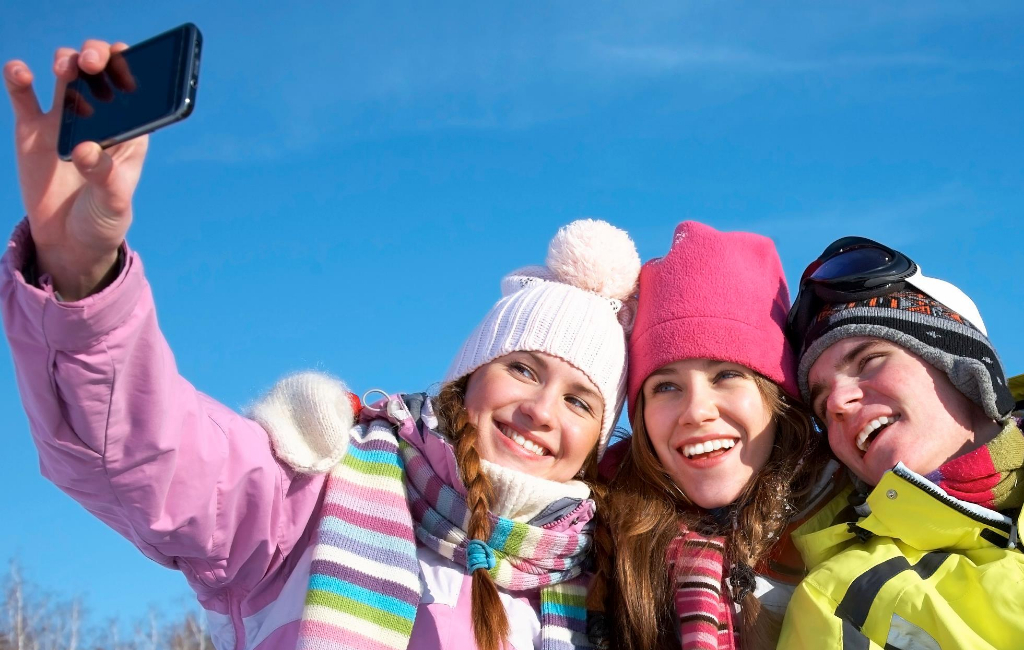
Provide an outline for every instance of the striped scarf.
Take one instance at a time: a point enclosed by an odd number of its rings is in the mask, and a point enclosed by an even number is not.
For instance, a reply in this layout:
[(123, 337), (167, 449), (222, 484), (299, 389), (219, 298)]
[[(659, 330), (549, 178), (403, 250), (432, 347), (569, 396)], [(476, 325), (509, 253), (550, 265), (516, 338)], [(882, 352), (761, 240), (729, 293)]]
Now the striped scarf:
[[(407, 648), (420, 599), (420, 569), (416, 554), (417, 540), (455, 563), (466, 564), (469, 510), (461, 493), (443, 482), (416, 448), (396, 436), (393, 422), (382, 419), (352, 428), (347, 454), (329, 476), (314, 549), (308, 590), (299, 632), (298, 650), (390, 650)], [(489, 574), (498, 586), (512, 592), (540, 589), (542, 650), (566, 650), (591, 647), (586, 633), (586, 578), (581, 569), (591, 543), (590, 533), (557, 532), (491, 515), (492, 534), (487, 543), (496, 561)]]
[(733, 604), (730, 598), (724, 559), (724, 538), (717, 536), (705, 536), (685, 529), (669, 545), (667, 557), (675, 590), (674, 603), (680, 627), (681, 646), (683, 650), (735, 650), (737, 642), (733, 619)]
[(1015, 420), (1010, 418), (997, 436), (986, 444), (968, 453), (949, 461), (925, 477), (938, 485), (953, 497), (996, 510), (1018, 510), (1024, 503), (1024, 445), (1024, 437)]

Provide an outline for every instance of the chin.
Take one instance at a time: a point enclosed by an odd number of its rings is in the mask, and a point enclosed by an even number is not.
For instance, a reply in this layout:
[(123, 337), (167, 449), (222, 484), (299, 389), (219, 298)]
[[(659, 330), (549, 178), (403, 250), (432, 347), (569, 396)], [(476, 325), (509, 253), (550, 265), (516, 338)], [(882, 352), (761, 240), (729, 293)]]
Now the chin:
[(862, 467), (858, 470), (854, 470), (854, 474), (859, 478), (866, 483), (872, 486), (877, 485), (886, 470), (877, 470), (871, 467)]
[(726, 506), (735, 501), (738, 495), (730, 498), (724, 495), (706, 495), (697, 497), (690, 497), (694, 504), (703, 509), (709, 510)]

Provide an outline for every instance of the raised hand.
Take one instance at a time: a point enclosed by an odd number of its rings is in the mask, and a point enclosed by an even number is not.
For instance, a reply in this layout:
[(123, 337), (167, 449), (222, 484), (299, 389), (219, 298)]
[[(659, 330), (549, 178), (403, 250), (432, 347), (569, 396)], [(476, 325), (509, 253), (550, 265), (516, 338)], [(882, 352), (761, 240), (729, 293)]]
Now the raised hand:
[(54, 99), (49, 112), (42, 112), (33, 85), (34, 74), (24, 62), (17, 60), (8, 61), (3, 68), (3, 78), (12, 103), (15, 119), (15, 144), (21, 191), (35, 245), (39, 271), (50, 274), (54, 287), (65, 300), (75, 300), (101, 289), (116, 261), (117, 250), (124, 238), (132, 219), (131, 199), (139, 179), (148, 143), (148, 136), (143, 136), (104, 150), (94, 142), (81, 143), (72, 151), (72, 162), (63, 162), (56, 153), (65, 88), (81, 71), (95, 75), (104, 69), (112, 53), (127, 49), (124, 43), (110, 44), (97, 40), (87, 40), (80, 51), (60, 47), (55, 54), (53, 70), (56, 76)]

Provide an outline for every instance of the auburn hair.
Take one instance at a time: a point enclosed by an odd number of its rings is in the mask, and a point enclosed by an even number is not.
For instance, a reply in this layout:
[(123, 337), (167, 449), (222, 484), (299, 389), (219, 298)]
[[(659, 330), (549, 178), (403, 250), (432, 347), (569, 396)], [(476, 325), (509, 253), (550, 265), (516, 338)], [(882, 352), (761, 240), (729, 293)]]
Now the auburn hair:
[[(469, 376), (443, 385), (434, 401), (441, 431), (447, 435), (453, 444), (456, 462), (467, 493), (467, 505), (471, 512), (466, 534), (469, 538), (488, 542), (492, 531), (488, 515), (494, 498), (493, 485), (482, 469), (476, 444), (478, 431), (471, 421), (464, 405)], [(508, 638), (509, 626), (507, 615), (489, 571), (479, 567), (472, 574), (471, 613), (475, 640), (479, 650), (500, 650)], [(591, 497), (595, 502), (597, 514), (602, 512), (606, 489), (597, 477), (597, 448), (595, 447), (583, 464), (580, 477), (591, 488)], [(597, 574), (601, 576), (600, 583), (604, 584), (610, 572), (610, 557), (605, 557), (597, 566)], [(605, 531), (604, 544), (610, 545), (607, 528), (599, 521), (596, 529)], [(605, 599), (601, 591), (601, 603)]]
[[(611, 483), (604, 515), (614, 555), (612, 578), (606, 590), (606, 608), (612, 615), (611, 633), (617, 646), (627, 650), (678, 649), (672, 578), (668, 575), (666, 559), (668, 546), (684, 526), (687, 530), (712, 531), (725, 537), (725, 560), (728, 565), (740, 563), (752, 568), (758, 565), (781, 537), (797, 504), (808, 496), (829, 454), (804, 405), (784, 396), (777, 384), (755, 373), (755, 383), (776, 426), (774, 446), (764, 466), (751, 479), (732, 507), (732, 518), (724, 525), (711, 517), (709, 512), (690, 502), (663, 468), (649, 439), (643, 422), (644, 400), (642, 392), (637, 398), (632, 420), (633, 433), (629, 451)], [(747, 593), (740, 602), (741, 614), (738, 624), (741, 648), (776, 648), (781, 624), (781, 617), (763, 608), (754, 593)]]

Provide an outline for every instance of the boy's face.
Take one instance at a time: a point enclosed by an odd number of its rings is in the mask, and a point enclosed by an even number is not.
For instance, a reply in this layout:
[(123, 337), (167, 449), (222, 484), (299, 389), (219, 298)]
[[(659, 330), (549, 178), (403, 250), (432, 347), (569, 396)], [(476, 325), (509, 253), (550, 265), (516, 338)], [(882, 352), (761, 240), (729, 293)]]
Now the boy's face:
[(954, 387), (945, 374), (905, 348), (885, 340), (871, 337), (854, 337), (841, 340), (830, 347), (814, 362), (808, 377), (813, 412), (827, 427), (830, 445), (837, 457), (859, 477), (871, 485), (876, 485), (884, 473), (900, 462), (918, 474), (929, 474), (950, 459), (976, 447), (973, 425), (979, 409)]

